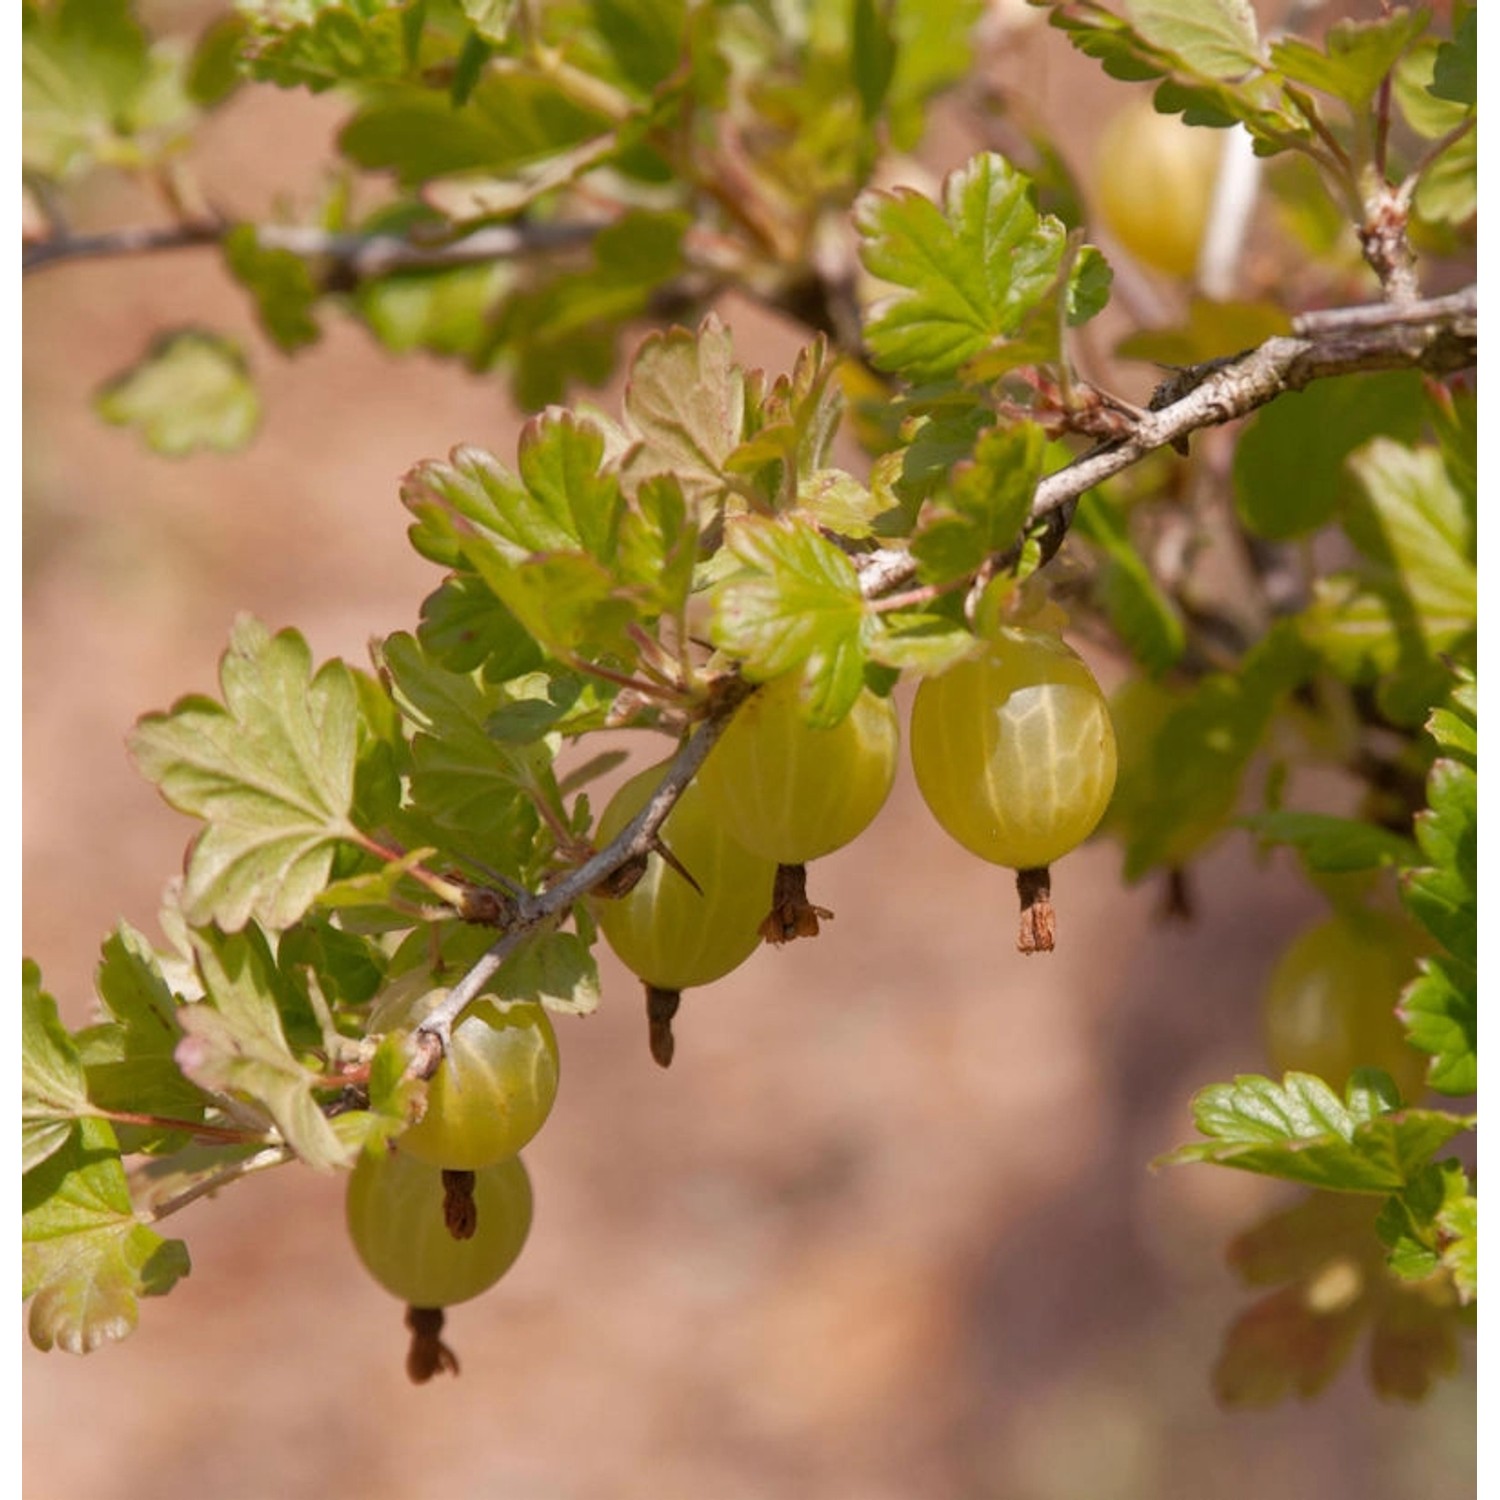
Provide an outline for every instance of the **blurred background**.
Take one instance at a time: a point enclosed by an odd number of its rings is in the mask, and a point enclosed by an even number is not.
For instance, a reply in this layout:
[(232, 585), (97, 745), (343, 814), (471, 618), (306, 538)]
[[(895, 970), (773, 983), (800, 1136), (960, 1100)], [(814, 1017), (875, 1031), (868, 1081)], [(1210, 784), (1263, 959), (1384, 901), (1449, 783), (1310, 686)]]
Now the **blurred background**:
[[(1383, 1402), (1369, 1390), (1362, 1343), (1330, 1390), (1314, 1402), (1228, 1413), (1209, 1384), (1225, 1330), (1256, 1296), (1225, 1265), (1226, 1242), (1297, 1196), (1259, 1178), (1194, 1167), (1152, 1174), (1150, 1159), (1193, 1135), (1187, 1101), (1200, 1084), (1265, 1067), (1259, 995), (1284, 938), (1313, 919), (1301, 880), (1234, 838), (1198, 869), (1192, 923), (1160, 923), (1161, 890), (1121, 886), (1116, 845), (1091, 844), (1055, 870), (1060, 948), (1049, 958), (1017, 955), (1010, 878), (969, 858), (931, 822), (906, 771), (872, 832), (812, 870), (812, 898), (838, 913), (817, 942), (761, 952), (731, 978), (685, 999), (672, 1071), (651, 1064), (637, 985), (603, 951), (604, 1003), (593, 1018), (558, 1020), (564, 1083), (552, 1120), (526, 1153), (539, 1207), (529, 1247), (500, 1287), (448, 1317), (462, 1377), (408, 1385), (402, 1312), (358, 1266), (342, 1228), (342, 1181), (287, 1167), (190, 1207), (170, 1227), (189, 1241), (194, 1271), (167, 1299), (144, 1302), (135, 1335), (86, 1359), (23, 1351), (25, 1492), (34, 1500), (296, 1500), (357, 1495), (370, 1500), (1239, 1500), (1271, 1494), (1327, 1500), (1446, 1500), (1475, 1493), (1473, 1355), (1420, 1406)], [(473, 441), (511, 460), (521, 419), (501, 384), (421, 356), (397, 360), (350, 324), (292, 360), (271, 349), (212, 253), (200, 250), (52, 268), (25, 284), (24, 945), (72, 1026), (89, 1017), (98, 943), (120, 915), (154, 935), (158, 896), (191, 830), (128, 765), (123, 741), (137, 714), (216, 686), (216, 663), (237, 612), (301, 629), (316, 653), (364, 661), (368, 638), (410, 626), (437, 573), (408, 549), (397, 483), (411, 463)], [(266, 397), (262, 433), (243, 455), (165, 461), (91, 414), (90, 395), (165, 326), (203, 320), (246, 342)], [(212, 118), (198, 160), (219, 205), (250, 218), (319, 192), (340, 103), (254, 88)], [(1020, 29), (1000, 66), (1083, 171), (1112, 86), (1043, 25)], [(803, 332), (745, 302), (722, 306), (744, 362), (788, 369)], [(144, 220), (153, 210), (124, 184), (102, 181), (79, 206), (78, 229)], [(986, 143), (942, 111), (922, 159), (937, 175)], [(1118, 388), (1149, 390), (1150, 371), (1135, 367)], [(1108, 686), (1112, 662), (1079, 642)], [(192, 21), (205, 6), (156, 7)]]

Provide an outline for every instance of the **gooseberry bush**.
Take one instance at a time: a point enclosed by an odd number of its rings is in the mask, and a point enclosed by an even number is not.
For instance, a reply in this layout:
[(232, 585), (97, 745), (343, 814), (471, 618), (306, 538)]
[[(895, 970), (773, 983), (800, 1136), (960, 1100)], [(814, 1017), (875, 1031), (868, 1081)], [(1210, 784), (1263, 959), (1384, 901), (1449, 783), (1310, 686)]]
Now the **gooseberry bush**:
[[(868, 829), (906, 752), (937, 825), (983, 861), (1015, 871), (1023, 952), (1092, 939), (1068, 920), (1066, 854), (1096, 833), (1119, 845), (1126, 882), (1157, 881), (1166, 918), (1191, 918), (1194, 862), (1232, 836), (1293, 851), (1308, 879), (1308, 918), (1266, 996), (1269, 1075), (1206, 1084), (1192, 1105), (1202, 1138), (1164, 1157), (1268, 1174), (1311, 1191), (1234, 1251), (1250, 1283), (1283, 1282), (1231, 1332), (1214, 1379), (1224, 1399), (1257, 1402), (1321, 1389), (1368, 1320), (1381, 1390), (1414, 1397), (1450, 1366), (1476, 1294), (1475, 1186), (1460, 1159), (1476, 1077), (1476, 584), (1475, 9), (1406, 7), (1267, 39), (1245, 0), (1040, 0), (1047, 21), (1119, 83), (1102, 178), (1086, 194), (1047, 135), (986, 80), (986, 51), (1016, 23), (969, 0), (535, 4), (525, 0), (241, 0), (195, 40), (149, 34), (126, 0), (24, 0), (26, 271), (61, 275), (70, 260), (194, 248), (217, 255), (288, 354), (350, 318), (391, 350), (435, 352), (502, 379), (532, 416), (512, 457), (464, 444), (414, 463), (399, 492), (433, 588), (365, 664), (314, 661), (301, 635), (241, 617), (222, 660), (219, 690), (141, 717), (129, 741), (138, 768), (197, 829), (159, 915), (160, 945), (123, 920), (102, 945), (96, 1020), (70, 1032), (35, 965), (23, 964), (24, 1287), (34, 1343), (83, 1353), (122, 1336), (188, 1269), (187, 1247), (160, 1227), (199, 1198), (281, 1163), (347, 1176), (348, 1229), (362, 1263), (408, 1309), (413, 1379), (455, 1369), (442, 1310), (487, 1290), (520, 1255), (533, 1211), (522, 1153), (552, 1109), (569, 1025), (601, 1003), (595, 948), (603, 940), (644, 983), (651, 1057), (683, 1068), (713, 1006), (682, 1000), (773, 943), (819, 935), (806, 867)], [(194, 132), (240, 88), (336, 90), (348, 103), (337, 188), (300, 223), (226, 223), (191, 173)], [(249, 442), (259, 404), (244, 351), (212, 328), (171, 328), (98, 396), (98, 411), (168, 455)], [(76, 232), (69, 196), (98, 172), (130, 173), (163, 189), (171, 223)], [(791, 370), (747, 369), (715, 307), (732, 290), (799, 322), (807, 336)], [(913, 157), (941, 93), (993, 143), (932, 184)], [(1110, 393), (1098, 318), (1114, 296), (1114, 357), (1164, 367), (1146, 407)], [(1339, 772), (1348, 807), (1299, 800), (1307, 767)], [(595, 784), (620, 765), (618, 730), (644, 746), (612, 797)], [(623, 366), (618, 410), (581, 399)], [(1345, 1296), (1311, 1295), (1347, 1263), (1363, 1268)], [(1066, 634), (1119, 681), (1111, 701)], [(1382, 1326), (1421, 1330), (1392, 1358)]]

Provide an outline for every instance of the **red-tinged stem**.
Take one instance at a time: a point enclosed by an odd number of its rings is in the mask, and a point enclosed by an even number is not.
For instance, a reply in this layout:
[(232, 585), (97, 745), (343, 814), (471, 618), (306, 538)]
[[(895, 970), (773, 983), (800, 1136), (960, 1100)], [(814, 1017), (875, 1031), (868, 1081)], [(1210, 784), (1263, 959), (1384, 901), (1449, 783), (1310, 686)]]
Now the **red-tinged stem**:
[(95, 1109), (88, 1112), (115, 1123), (186, 1132), (201, 1139), (230, 1144), (270, 1143), (264, 1132), (241, 1128), (216, 1126), (205, 1123), (151, 1114), (101, 1109)]

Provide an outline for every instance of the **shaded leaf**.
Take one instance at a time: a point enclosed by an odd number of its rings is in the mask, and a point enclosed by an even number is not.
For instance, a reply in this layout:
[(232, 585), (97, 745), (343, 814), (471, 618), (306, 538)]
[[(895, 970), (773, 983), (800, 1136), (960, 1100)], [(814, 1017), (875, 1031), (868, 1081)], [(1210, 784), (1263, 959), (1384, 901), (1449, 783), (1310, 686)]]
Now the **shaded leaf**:
[(219, 934), (210, 929), (195, 934), (194, 942), (207, 999), (181, 1010), (180, 1019), (185, 1035), (176, 1052), (182, 1072), (206, 1089), (234, 1094), (262, 1108), (276, 1124), (287, 1144), (310, 1166), (325, 1171), (349, 1165), (349, 1154), (331, 1128), (315, 1095), (319, 1078), (300, 1063), (288, 1045), (281, 1015), (292, 999), (264, 940), (254, 932)]
[(972, 455), (952, 467), (948, 483), (924, 510), (910, 549), (921, 565), (919, 576), (926, 582), (942, 582), (975, 573), (984, 562), (1017, 546), (1028, 518), (1046, 454), (1047, 440), (1040, 427), (1028, 421), (985, 429), (975, 443)]
[(1295, 848), (1310, 872), (1333, 873), (1409, 864), (1417, 853), (1412, 841), (1378, 825), (1331, 815), (1287, 809), (1280, 809), (1252, 815), (1243, 820), (1265, 845), (1282, 844)]
[(1130, 539), (1125, 514), (1097, 489), (1084, 494), (1075, 513), (1072, 530), (1102, 552), (1103, 559), (1096, 587), (1098, 598), (1113, 627), (1134, 658), (1152, 674), (1160, 674), (1178, 662), (1186, 645), (1184, 625), (1176, 606), (1158, 586), (1150, 570)]
[(263, 328), (282, 350), (289, 353), (318, 340), (322, 333), (311, 312), (320, 294), (307, 259), (288, 250), (261, 246), (254, 224), (238, 224), (225, 235), (222, 242), (227, 265), (235, 278), (254, 296)]
[(650, 333), (631, 359), (624, 400), (626, 424), (639, 443), (622, 468), (628, 482), (637, 482), (649, 475), (674, 473), (687, 498), (696, 505), (719, 502), (732, 483), (727, 476), (728, 461), (743, 440), (745, 416), (745, 375), (734, 362), (730, 334), (717, 318), (710, 315), (695, 334), (679, 327)]
[(1354, 475), (1346, 466), (1352, 452), (1378, 434), (1414, 443), (1422, 429), (1422, 378), (1414, 372), (1384, 372), (1318, 382), (1299, 392), (1289, 392), (1260, 410), (1244, 428), (1234, 453), (1233, 474), (1236, 511), (1248, 530), (1274, 540), (1306, 535), (1331, 521), (1338, 506), (1353, 491)]

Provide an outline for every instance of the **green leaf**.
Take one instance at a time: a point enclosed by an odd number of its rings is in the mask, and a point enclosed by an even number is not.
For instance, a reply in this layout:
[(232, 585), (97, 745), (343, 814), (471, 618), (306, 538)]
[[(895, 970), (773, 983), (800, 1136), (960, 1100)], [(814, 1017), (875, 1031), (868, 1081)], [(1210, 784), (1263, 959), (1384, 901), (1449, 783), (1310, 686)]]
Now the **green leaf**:
[(240, 8), (249, 25), (246, 53), (250, 75), (286, 88), (304, 86), (317, 93), (340, 83), (367, 83), (403, 77), (408, 71), (407, 29), (411, 14), (419, 8), (416, 0), (270, 0), (241, 0)]
[[(821, 335), (799, 351), (792, 376), (779, 376), (758, 403), (746, 396), (745, 407), (753, 409), (754, 435), (738, 445), (725, 462), (725, 469), (751, 478), (767, 510), (785, 509), (794, 502), (804, 505), (807, 482), (828, 472), (825, 468), (838, 427), (842, 403), (837, 377), (838, 358), (832, 354), (825, 336)], [(752, 413), (747, 409), (744, 426), (752, 427)]]
[(148, 444), (158, 453), (176, 457), (205, 448), (228, 452), (244, 447), (259, 426), (261, 407), (243, 352), (234, 341), (203, 329), (184, 329), (159, 335), (139, 362), (101, 387), (95, 397), (95, 409), (104, 420), (116, 425), (138, 427)]
[(199, 37), (188, 64), (184, 83), (189, 98), (201, 108), (212, 109), (225, 102), (245, 80), (239, 66), (242, 45), (247, 35), (247, 24), (242, 14), (223, 15), (208, 25)]
[(329, 878), (335, 842), (359, 837), (349, 820), (359, 728), (357, 698), (350, 672), (339, 662), (330, 662), (313, 675), (307, 643), (293, 630), (271, 636), (260, 623), (244, 615), (237, 622), (219, 671), (226, 707), (203, 697), (184, 698), (169, 713), (142, 718), (129, 742), (136, 763), (172, 806), (207, 823), (191, 847), (183, 900), (187, 919), (195, 925), (211, 921), (234, 932), (253, 919), (272, 931), (288, 927), (306, 911)]
[(1380, 435), (1399, 441), (1415, 442), (1422, 428), (1422, 378), (1414, 372), (1387, 372), (1316, 382), (1303, 391), (1286, 393), (1259, 411), (1246, 426), (1234, 451), (1233, 474), (1236, 510), (1245, 527), (1259, 536), (1280, 540), (1306, 535), (1331, 521), (1340, 502), (1353, 492), (1353, 476), (1347, 462), (1360, 445)]
[(873, 121), (879, 116), (894, 75), (898, 53), (893, 23), (897, 6), (892, 0), (852, 0), (851, 39), (851, 69), (860, 97), (862, 113), (866, 121)]
[(1261, 64), (1261, 51), (1255, 15), (1248, 0), (1128, 0), (1128, 12), (1140, 35), (1152, 43), (1175, 54), (1188, 69), (1214, 79), (1237, 79)]
[(39, 967), (28, 958), (23, 961), (22, 1026), (22, 1161), (24, 1173), (65, 1147), (73, 1137), (77, 1118), (90, 1112), (85, 1073), (74, 1044), (59, 1017), (54, 997), (42, 990)]
[(1477, 10), (1470, 8), (1456, 28), (1452, 39), (1441, 44), (1437, 52), (1430, 91), (1436, 98), (1471, 107), (1477, 105)]
[(264, 1110), (293, 1151), (311, 1166), (324, 1171), (349, 1166), (349, 1154), (330, 1126), (315, 1095), (319, 1079), (291, 1052), (283, 1026), (283, 1013), (297, 1004), (262, 937), (252, 930), (225, 935), (209, 929), (195, 934), (194, 942), (206, 1000), (181, 1009), (180, 1020), (186, 1035), (177, 1050), (179, 1064), (186, 1076), (210, 1091), (235, 1094)]
[[(1067, 233), (1059, 220), (1038, 214), (1031, 200), (1029, 180), (999, 155), (984, 152), (943, 180), (940, 206), (909, 189), (864, 192), (854, 205), (854, 220), (862, 239), (861, 256), (868, 271), (895, 288), (869, 308), (864, 332), (874, 363), (915, 382), (953, 377), (969, 361), (1016, 332), (1034, 309), (1054, 292), (1064, 257)], [(1071, 286), (1084, 283), (1092, 289), (1072, 311), (1071, 321), (1082, 322), (1102, 306), (1097, 272), (1080, 259)]]
[(500, 682), (538, 670), (544, 659), (541, 649), (514, 616), (478, 576), (469, 572), (450, 575), (438, 589), (424, 600), (417, 635), (425, 652), (440, 664), (459, 674), (479, 669), (488, 680)]
[(981, 432), (970, 457), (952, 467), (948, 485), (925, 509), (910, 549), (921, 565), (920, 576), (924, 582), (943, 582), (973, 574), (987, 560), (1003, 554), (1018, 544), (1027, 521), (1046, 455), (1047, 441), (1042, 429), (1029, 421), (989, 428)]
[(622, 467), (628, 484), (652, 475), (673, 473), (695, 509), (719, 504), (734, 482), (728, 477), (728, 461), (743, 442), (746, 400), (744, 371), (734, 362), (730, 333), (715, 316), (706, 317), (696, 334), (680, 328), (648, 333), (631, 360), (624, 397), (626, 425), (639, 442)]
[(229, 231), (223, 238), (224, 255), (231, 274), (254, 296), (262, 325), (275, 343), (287, 353), (319, 340), (321, 332), (312, 312), (320, 294), (306, 258), (284, 249), (262, 247), (253, 224), (239, 224)]
[(503, 709), (548, 691), (548, 680), (540, 674), (499, 687), (469, 674), (452, 673), (429, 659), (411, 636), (399, 633), (385, 639), (380, 649), (380, 661), (404, 716), (417, 730), (412, 743), (411, 800), (415, 806), (405, 814), (420, 842), (437, 844), (448, 852), (519, 877), (529, 871), (538, 822), (535, 801), (550, 774), (551, 747), (544, 743), (503, 743), (489, 732), (489, 724)]
[(1410, 864), (1418, 853), (1412, 841), (1375, 824), (1319, 813), (1280, 809), (1252, 815), (1243, 820), (1264, 845), (1283, 844), (1295, 848), (1309, 871), (1320, 873), (1336, 873)]
[(1371, 1074), (1363, 1069), (1350, 1080), (1346, 1104), (1321, 1080), (1307, 1074), (1289, 1073), (1281, 1086), (1259, 1075), (1238, 1076), (1232, 1084), (1211, 1085), (1194, 1096), (1194, 1120), (1209, 1141), (1181, 1147), (1159, 1158), (1158, 1165), (1211, 1162), (1335, 1191), (1373, 1193), (1399, 1191), (1409, 1183), (1435, 1151), (1473, 1124), (1473, 1120), (1431, 1110), (1389, 1108), (1396, 1091), (1384, 1074), (1372, 1075), (1382, 1082), (1382, 1092), (1370, 1093), (1361, 1082)]
[(489, 42), (499, 45), (508, 39), (512, 17), (516, 6), (516, 0), (459, 0), (460, 7), (479, 35)]
[(726, 526), (726, 545), (742, 566), (713, 589), (710, 631), (714, 644), (742, 661), (747, 677), (759, 683), (801, 669), (807, 720), (814, 727), (828, 727), (842, 720), (863, 687), (866, 644), (872, 618), (860, 591), (858, 576), (848, 558), (814, 529), (792, 517), (770, 518), (743, 516)]
[(96, 979), (97, 989), (109, 1019), (79, 1034), (78, 1042), (86, 1069), (90, 1099), (100, 1109), (140, 1114), (152, 1114), (183, 1121), (201, 1121), (208, 1098), (181, 1073), (174, 1052), (184, 1033), (179, 1021), (179, 1002), (163, 975), (157, 954), (143, 935), (122, 921), (104, 944)]
[(579, 106), (556, 82), (508, 60), (495, 60), (462, 107), (456, 109), (445, 94), (421, 84), (392, 84), (367, 92), (368, 101), (339, 133), (339, 146), (344, 156), (360, 168), (390, 171), (405, 185), (420, 186), (430, 179), (458, 173), (481, 172), (501, 176), (577, 147), (604, 134), (610, 123), (606, 116)]
[(599, 385), (615, 370), (617, 337), (628, 322), (649, 313), (653, 299), (666, 294), (683, 270), (682, 240), (690, 219), (684, 213), (630, 210), (594, 237), (587, 265), (535, 263), (525, 268), (493, 319), (489, 354), (510, 370), (514, 399), (525, 408), (533, 410), (563, 398), (571, 381)]
[(75, 1137), (23, 1176), (22, 1272), (24, 1297), (33, 1299), (28, 1323), (31, 1340), (39, 1349), (86, 1353), (128, 1335), (138, 1322), (138, 1297), (164, 1294), (190, 1269), (186, 1248), (181, 1241), (164, 1239), (135, 1217), (113, 1131), (104, 1120), (82, 1119)]
[(1185, 630), (1178, 610), (1157, 584), (1147, 564), (1131, 540), (1125, 513), (1096, 488), (1081, 497), (1071, 530), (1098, 549), (1103, 558), (1096, 586), (1098, 599), (1120, 639), (1147, 671), (1157, 676), (1177, 663), (1186, 647)]
[(332, 1128), (342, 1144), (349, 1152), (382, 1150), (405, 1130), (418, 1113), (426, 1092), (426, 1085), (408, 1074), (411, 1059), (404, 1035), (392, 1034), (383, 1037), (371, 1060), (368, 1087), (369, 1109), (341, 1113), (332, 1120)]
[(1443, 1269), (1449, 1272), (1463, 1302), (1472, 1302), (1477, 1289), (1477, 1203), (1467, 1175), (1456, 1159), (1431, 1165), (1402, 1192), (1389, 1199), (1376, 1222), (1377, 1233), (1390, 1250), (1389, 1263), (1395, 1274), (1407, 1280), (1422, 1281)]
[(1122, 762), (1111, 814), (1126, 847), (1125, 877), (1132, 882), (1156, 867), (1181, 863), (1224, 829), (1234, 815), (1246, 770), (1265, 737), (1279, 702), (1306, 674), (1312, 662), (1295, 633), (1282, 626), (1271, 633), (1247, 653), (1238, 672), (1206, 676), (1186, 698), (1167, 709), (1147, 743)]
[(405, 271), (362, 281), (353, 293), (354, 306), (376, 337), (394, 353), (409, 353), (417, 348), (478, 364), (490, 345), (489, 317), (515, 279), (513, 268), (499, 261), (467, 266)]
[(154, 162), (178, 144), (192, 114), (191, 103), (182, 86), (179, 61), (167, 47), (151, 48), (128, 0), (66, 0), (45, 6), (30, 0), (22, 6), (22, 164), (26, 171), (64, 181), (102, 163), (135, 169)]
[(1425, 31), (1431, 17), (1425, 9), (1401, 10), (1378, 21), (1341, 20), (1328, 28), (1321, 46), (1299, 37), (1288, 36), (1271, 43), (1271, 64), (1287, 78), (1330, 94), (1346, 103), (1356, 118), (1368, 110), (1379, 86), (1412, 42)]
[(1434, 764), (1428, 778), (1428, 808), (1415, 817), (1416, 838), (1427, 864), (1403, 876), (1403, 898), (1408, 909), (1462, 963), (1472, 968), (1477, 958), (1477, 773), (1470, 767), (1455, 760), (1441, 759)]
[(558, 1013), (588, 1015), (597, 1008), (600, 993), (597, 966), (590, 949), (576, 933), (552, 931), (544, 933), (525, 944), (506, 962), (491, 984), (494, 991), (510, 999), (535, 1001)]

